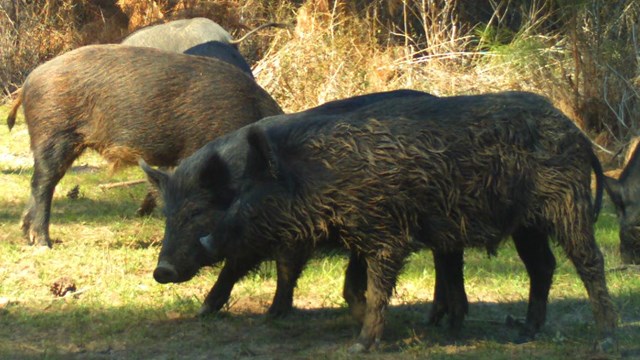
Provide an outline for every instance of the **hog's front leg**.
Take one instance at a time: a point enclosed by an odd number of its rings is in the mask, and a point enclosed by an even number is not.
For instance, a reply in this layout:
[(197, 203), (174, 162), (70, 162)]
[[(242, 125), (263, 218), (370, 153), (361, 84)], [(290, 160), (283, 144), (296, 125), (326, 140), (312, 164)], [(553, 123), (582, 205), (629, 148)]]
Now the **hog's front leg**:
[(198, 312), (198, 316), (202, 316), (219, 311), (228, 301), (232, 290), (236, 282), (246, 275), (250, 271), (258, 266), (260, 262), (259, 258), (257, 258), (227, 260), (220, 273), (216, 282), (206, 297), (202, 306)]

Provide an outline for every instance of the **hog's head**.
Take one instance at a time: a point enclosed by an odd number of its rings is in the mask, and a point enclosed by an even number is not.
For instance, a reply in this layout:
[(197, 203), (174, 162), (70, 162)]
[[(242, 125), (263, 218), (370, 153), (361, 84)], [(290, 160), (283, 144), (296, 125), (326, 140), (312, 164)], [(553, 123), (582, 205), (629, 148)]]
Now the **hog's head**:
[(636, 181), (630, 181), (631, 177), (624, 176), (624, 171), (623, 175), (617, 180), (613, 178), (607, 177), (605, 183), (605, 187), (616, 209), (620, 226), (620, 253), (623, 263), (632, 264), (640, 264), (640, 184)]
[(153, 275), (156, 281), (163, 283), (188, 281), (195, 276), (201, 267), (223, 261), (224, 257), (213, 244), (210, 234), (217, 220), (229, 205), (234, 196), (234, 191), (229, 188), (230, 180), (229, 170), (222, 161), (217, 161), (219, 157), (215, 153), (208, 156), (206, 161), (185, 161), (172, 173), (154, 169), (141, 160), (140, 165), (147, 175), (149, 181), (157, 187), (162, 195), (164, 204), (163, 211), (165, 218), (165, 231), (158, 263)]
[[(262, 258), (268, 257), (274, 246), (285, 243), (305, 231), (300, 229), (310, 225), (296, 212), (293, 202), (295, 198), (293, 174), (284, 168), (282, 159), (276, 152), (264, 130), (258, 127), (252, 127), (243, 139), (245, 155), (242, 170), (232, 182), (233, 186), (226, 186), (228, 192), (233, 194), (225, 209), (221, 212), (216, 220), (214, 230), (202, 239), (202, 246), (212, 253), (222, 253), (229, 257), (248, 256)], [(210, 166), (218, 169), (230, 166), (221, 157), (211, 159)], [(216, 166), (212, 162), (219, 162)]]

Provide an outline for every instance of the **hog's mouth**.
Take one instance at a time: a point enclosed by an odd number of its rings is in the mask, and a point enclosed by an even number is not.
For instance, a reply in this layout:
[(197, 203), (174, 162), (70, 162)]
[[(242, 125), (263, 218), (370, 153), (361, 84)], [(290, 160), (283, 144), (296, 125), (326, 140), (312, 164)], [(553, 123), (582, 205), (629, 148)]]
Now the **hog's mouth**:
[(192, 269), (179, 269), (169, 262), (165, 260), (160, 260), (155, 269), (153, 273), (153, 277), (157, 282), (162, 284), (173, 283), (180, 283), (188, 281), (192, 279), (198, 272), (198, 268)]

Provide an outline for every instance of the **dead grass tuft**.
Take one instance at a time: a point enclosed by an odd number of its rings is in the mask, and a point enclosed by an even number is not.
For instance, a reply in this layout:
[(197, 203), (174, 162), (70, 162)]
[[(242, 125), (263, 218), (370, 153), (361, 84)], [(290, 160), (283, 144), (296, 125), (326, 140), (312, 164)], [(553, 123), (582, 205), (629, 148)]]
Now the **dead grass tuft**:
[(14, 91), (35, 66), (61, 53), (85, 44), (119, 41), (130, 32), (150, 24), (198, 16), (209, 17), (238, 37), (247, 30), (269, 21), (295, 23), (293, 30), (263, 30), (243, 42), (240, 50), (255, 67), (257, 79), (287, 111), (301, 110), (330, 100), (371, 92), (402, 88), (422, 90), (438, 95), (464, 94), (506, 90), (528, 90), (546, 95), (612, 156), (640, 131), (637, 115), (640, 111), (640, 67), (638, 63), (640, 4), (636, 1), (611, 2), (596, 0), (557, 3), (536, 1), (521, 3), (505, 0), (488, 2), (376, 1), (312, 0), (301, 1), (235, 0), (55, 0), (39, 1), (16, 0), (5, 3), (18, 4), (0, 12), (0, 85), (5, 94)]

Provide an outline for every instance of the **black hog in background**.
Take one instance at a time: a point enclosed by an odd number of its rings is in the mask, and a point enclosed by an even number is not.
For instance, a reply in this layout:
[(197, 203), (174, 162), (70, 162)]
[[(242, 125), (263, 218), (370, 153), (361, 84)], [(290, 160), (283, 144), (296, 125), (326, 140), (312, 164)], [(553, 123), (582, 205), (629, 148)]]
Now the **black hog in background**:
[(22, 230), (32, 243), (51, 246), (49, 231), (50, 208), (55, 187), (76, 158), (87, 148), (96, 150), (116, 168), (122, 165), (136, 164), (141, 159), (156, 166), (175, 166), (179, 160), (189, 155), (214, 138), (270, 115), (282, 114), (281, 108), (261, 87), (235, 67), (219, 60), (160, 51), (156, 49), (118, 45), (94, 45), (80, 48), (57, 57), (35, 69), (27, 78), (8, 118), (9, 129), (13, 126), (19, 106), (23, 105), (34, 158), (34, 172), (31, 182), (31, 197), (22, 218)]
[[(359, 260), (348, 266), (345, 286), (351, 286), (352, 301), (364, 301), (363, 328), (353, 350), (364, 350), (381, 340), (384, 312), (402, 266), (417, 240), (433, 249), (435, 256), (459, 254), (468, 246), (484, 247), (492, 254), (506, 237), (511, 236), (532, 280), (525, 329), (535, 333), (545, 321), (547, 300), (556, 261), (549, 247), (549, 237), (553, 236), (573, 262), (587, 290), (597, 324), (604, 340), (613, 335), (617, 317), (606, 286), (602, 255), (593, 237), (593, 225), (602, 194), (602, 184), (599, 180), (595, 206), (591, 199), (590, 182), (592, 169), (600, 180), (603, 172), (587, 138), (547, 100), (533, 94), (516, 92), (451, 98), (413, 97), (384, 101), (343, 115), (299, 114), (295, 121), (279, 121), (269, 118), (214, 141), (179, 166), (172, 178), (160, 172), (148, 173), (162, 189), (164, 199), (185, 210), (168, 217), (164, 240), (190, 233), (190, 238), (164, 243), (157, 270), (166, 281), (186, 281), (197, 272), (197, 264), (225, 258), (225, 265), (203, 308), (207, 312), (223, 298), (211, 299), (212, 294), (230, 293), (233, 283), (270, 256), (282, 264), (307, 258), (318, 244), (339, 240)], [(214, 229), (208, 234), (201, 226), (181, 225), (188, 217), (207, 211)], [(278, 284), (295, 272), (278, 272)], [(456, 283), (443, 291), (465, 291)], [(247, 163), (245, 169), (237, 170), (237, 160)], [(182, 182), (200, 182), (198, 186)]]
[[(246, 139), (248, 126), (216, 139), (182, 161), (172, 174), (153, 169), (141, 163), (151, 182), (156, 184), (161, 192), (166, 213), (171, 214), (166, 220), (164, 237), (157, 267), (154, 272), (154, 278), (161, 283), (189, 281), (203, 266), (213, 265), (226, 260), (217, 281), (207, 296), (199, 313), (204, 314), (220, 310), (228, 300), (235, 282), (258, 265), (265, 255), (275, 259), (278, 277), (276, 292), (268, 314), (281, 317), (292, 309), (293, 293), (299, 275), (307, 261), (305, 256), (282, 249), (275, 249), (270, 253), (257, 256), (251, 252), (227, 257), (209, 246), (207, 236), (215, 229), (217, 221), (233, 196), (233, 191), (227, 193), (226, 183), (237, 183), (242, 179), (249, 149)], [(346, 114), (389, 99), (416, 97), (432, 97), (427, 93), (410, 90), (397, 90), (368, 94), (330, 102), (299, 113), (276, 116), (260, 120), (260, 126), (292, 123), (310, 116), (329, 118)], [(221, 169), (210, 168), (210, 158), (219, 156), (226, 161), (226, 167)], [(345, 285), (346, 297), (350, 301), (349, 284)], [(351, 263), (357, 264), (359, 259), (353, 255)], [(217, 184), (224, 184), (224, 189)]]
[(618, 179), (610, 177), (606, 177), (605, 187), (616, 209), (620, 226), (619, 230), (620, 242), (619, 249), (621, 258), (623, 263), (632, 264), (640, 264), (640, 146), (636, 146), (630, 158)]
[(183, 53), (189, 55), (204, 56), (213, 57), (233, 65), (239, 68), (246, 74), (252, 78), (254, 78), (251, 67), (237, 49), (227, 43), (216, 41), (210, 41), (192, 47), (184, 51)]

